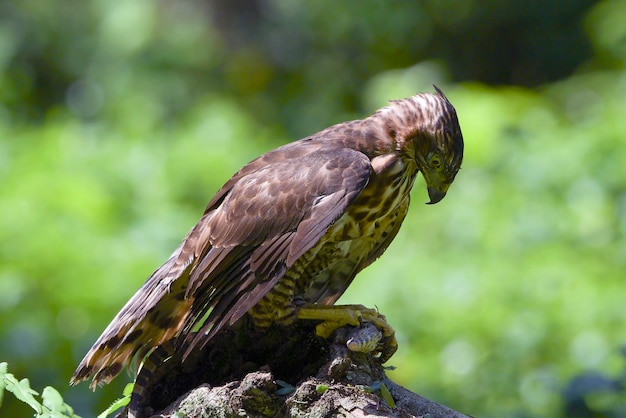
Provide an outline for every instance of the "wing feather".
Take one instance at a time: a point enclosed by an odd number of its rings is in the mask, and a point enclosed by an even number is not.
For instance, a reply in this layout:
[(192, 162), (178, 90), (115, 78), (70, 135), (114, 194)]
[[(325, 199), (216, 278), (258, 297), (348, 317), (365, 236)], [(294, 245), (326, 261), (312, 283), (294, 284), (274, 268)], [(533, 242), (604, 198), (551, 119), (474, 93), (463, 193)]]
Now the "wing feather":
[[(184, 321), (190, 306), (190, 301), (183, 301), (185, 279), (188, 275), (190, 255), (186, 252), (183, 243), (172, 255), (165, 264), (155, 271), (119, 312), (88, 352), (77, 368), (71, 380), (72, 385), (93, 375), (92, 390), (100, 382), (108, 383), (135, 357), (141, 358), (153, 347), (168, 339), (173, 338)], [(137, 344), (137, 341), (151, 342), (151, 344)], [(175, 319), (180, 322), (176, 328)]]
[[(296, 158), (278, 162), (241, 177), (217, 207), (208, 213), (209, 243), (211, 247), (190, 276), (189, 296), (194, 299), (185, 329), (197, 329), (197, 322), (209, 313), (199, 332), (192, 336), (186, 336), (188, 353), (198, 344), (202, 345), (224, 325), (233, 324), (269, 291), (300, 256), (315, 245), (333, 223), (340, 217), (368, 183), (371, 170), (369, 158), (360, 152), (344, 148), (321, 150)], [(249, 256), (240, 257), (241, 248), (252, 249)], [(234, 259), (229, 257), (230, 252), (236, 253), (237, 268), (232, 269)], [(218, 249), (226, 254), (212, 255)]]
[[(371, 170), (370, 162), (367, 156), (357, 151), (307, 138), (279, 148), (255, 160), (236, 173), (213, 197), (202, 218), (164, 265), (155, 271), (112, 321), (81, 362), (72, 379), (72, 383), (94, 376), (91, 386), (112, 380), (133, 358), (143, 357), (150, 349), (172, 338), (177, 338), (179, 344), (190, 342), (188, 351), (198, 344), (203, 345), (222, 327), (235, 322), (267, 293), (302, 254), (315, 245), (335, 220), (339, 218), (367, 184)], [(199, 327), (201, 332), (193, 333)]]

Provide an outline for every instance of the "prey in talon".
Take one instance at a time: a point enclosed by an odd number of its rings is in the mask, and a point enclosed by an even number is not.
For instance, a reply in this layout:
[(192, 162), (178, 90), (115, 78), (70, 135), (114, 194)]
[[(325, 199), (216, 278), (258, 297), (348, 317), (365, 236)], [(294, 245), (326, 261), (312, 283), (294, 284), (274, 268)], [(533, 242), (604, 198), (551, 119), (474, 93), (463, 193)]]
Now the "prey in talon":
[(365, 353), (373, 352), (378, 346), (383, 337), (383, 333), (371, 323), (367, 323), (351, 330), (346, 341), (346, 345), (349, 350), (356, 352), (367, 352)]
[[(352, 336), (347, 339), (347, 347), (352, 351), (370, 352), (377, 349), (380, 353), (380, 358), (383, 363), (391, 357), (397, 349), (397, 342), (395, 338), (395, 330), (387, 323), (386, 318), (375, 309), (369, 309), (361, 305), (330, 305), (326, 306), (309, 306), (301, 307), (297, 313), (297, 318), (303, 320), (323, 320), (316, 328), (317, 335), (328, 339), (338, 328), (348, 325), (355, 327), (352, 332)], [(372, 349), (368, 348), (373, 345)]]
[(385, 362), (397, 348), (393, 330), (377, 311), (356, 306), (333, 306), (358, 273), (381, 256), (396, 236), (408, 211), (411, 190), (419, 173), (423, 176), (430, 205), (443, 200), (460, 168), (463, 156), (463, 140), (455, 109), (439, 88), (433, 93), (421, 93), (402, 100), (394, 100), (368, 117), (338, 124), (268, 152), (247, 164), (231, 177), (210, 201), (200, 219), (165, 263), (154, 272), (115, 317), (80, 363), (71, 380), (73, 384), (90, 378), (92, 388), (112, 380), (135, 359), (139, 361), (166, 342), (184, 361), (194, 352), (201, 349), (222, 330), (234, 329), (245, 320), (259, 330), (290, 325), (295, 321), (315, 320), (321, 323), (317, 334), (328, 336), (340, 326), (371, 324), (383, 335), (377, 343), (375, 333), (366, 328), (350, 345), (364, 350), (382, 344), (380, 360)]

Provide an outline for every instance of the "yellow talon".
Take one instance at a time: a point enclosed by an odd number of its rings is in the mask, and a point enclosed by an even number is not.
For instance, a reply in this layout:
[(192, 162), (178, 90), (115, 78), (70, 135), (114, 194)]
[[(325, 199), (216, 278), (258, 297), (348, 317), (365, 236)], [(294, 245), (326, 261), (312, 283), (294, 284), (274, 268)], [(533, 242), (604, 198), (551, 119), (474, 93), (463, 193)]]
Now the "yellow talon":
[(385, 317), (376, 310), (367, 308), (361, 305), (309, 305), (298, 308), (296, 315), (297, 319), (304, 320), (311, 320), (324, 321), (316, 326), (316, 334), (323, 338), (328, 338), (339, 328), (348, 325), (359, 327), (363, 323), (372, 323), (377, 329), (381, 331), (383, 337), (380, 350), (380, 359), (383, 364), (386, 361), (394, 354), (397, 349), (397, 342), (395, 338), (395, 331), (386, 321)]

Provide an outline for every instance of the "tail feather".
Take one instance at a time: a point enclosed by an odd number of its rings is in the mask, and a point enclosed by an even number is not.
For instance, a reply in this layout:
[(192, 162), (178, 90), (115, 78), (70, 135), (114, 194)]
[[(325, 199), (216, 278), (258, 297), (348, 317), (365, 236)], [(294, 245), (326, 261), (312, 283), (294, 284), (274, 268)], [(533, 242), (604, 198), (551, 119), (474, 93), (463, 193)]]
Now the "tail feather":
[(137, 376), (128, 408), (128, 416), (138, 417), (142, 416), (142, 412), (145, 407), (146, 397), (150, 390), (153, 383), (153, 376), (157, 371), (175, 352), (175, 344), (174, 340), (170, 340), (154, 349), (145, 359)]
[(101, 384), (108, 383), (136, 358), (139, 362), (154, 347), (175, 337), (183, 326), (190, 309), (191, 300), (184, 297), (189, 278), (189, 268), (193, 255), (184, 256), (182, 244), (164, 265), (154, 272), (111, 322), (80, 363), (70, 381), (72, 385), (94, 376), (90, 388), (94, 389)]

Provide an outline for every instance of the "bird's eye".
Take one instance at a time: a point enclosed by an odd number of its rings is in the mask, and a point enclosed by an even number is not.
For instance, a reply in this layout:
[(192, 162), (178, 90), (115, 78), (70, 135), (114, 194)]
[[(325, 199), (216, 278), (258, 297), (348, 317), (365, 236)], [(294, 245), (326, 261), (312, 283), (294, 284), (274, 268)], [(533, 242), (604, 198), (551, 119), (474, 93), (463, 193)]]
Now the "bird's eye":
[(439, 156), (437, 155), (433, 155), (430, 159), (430, 166), (436, 169), (438, 169), (441, 165), (441, 160)]

